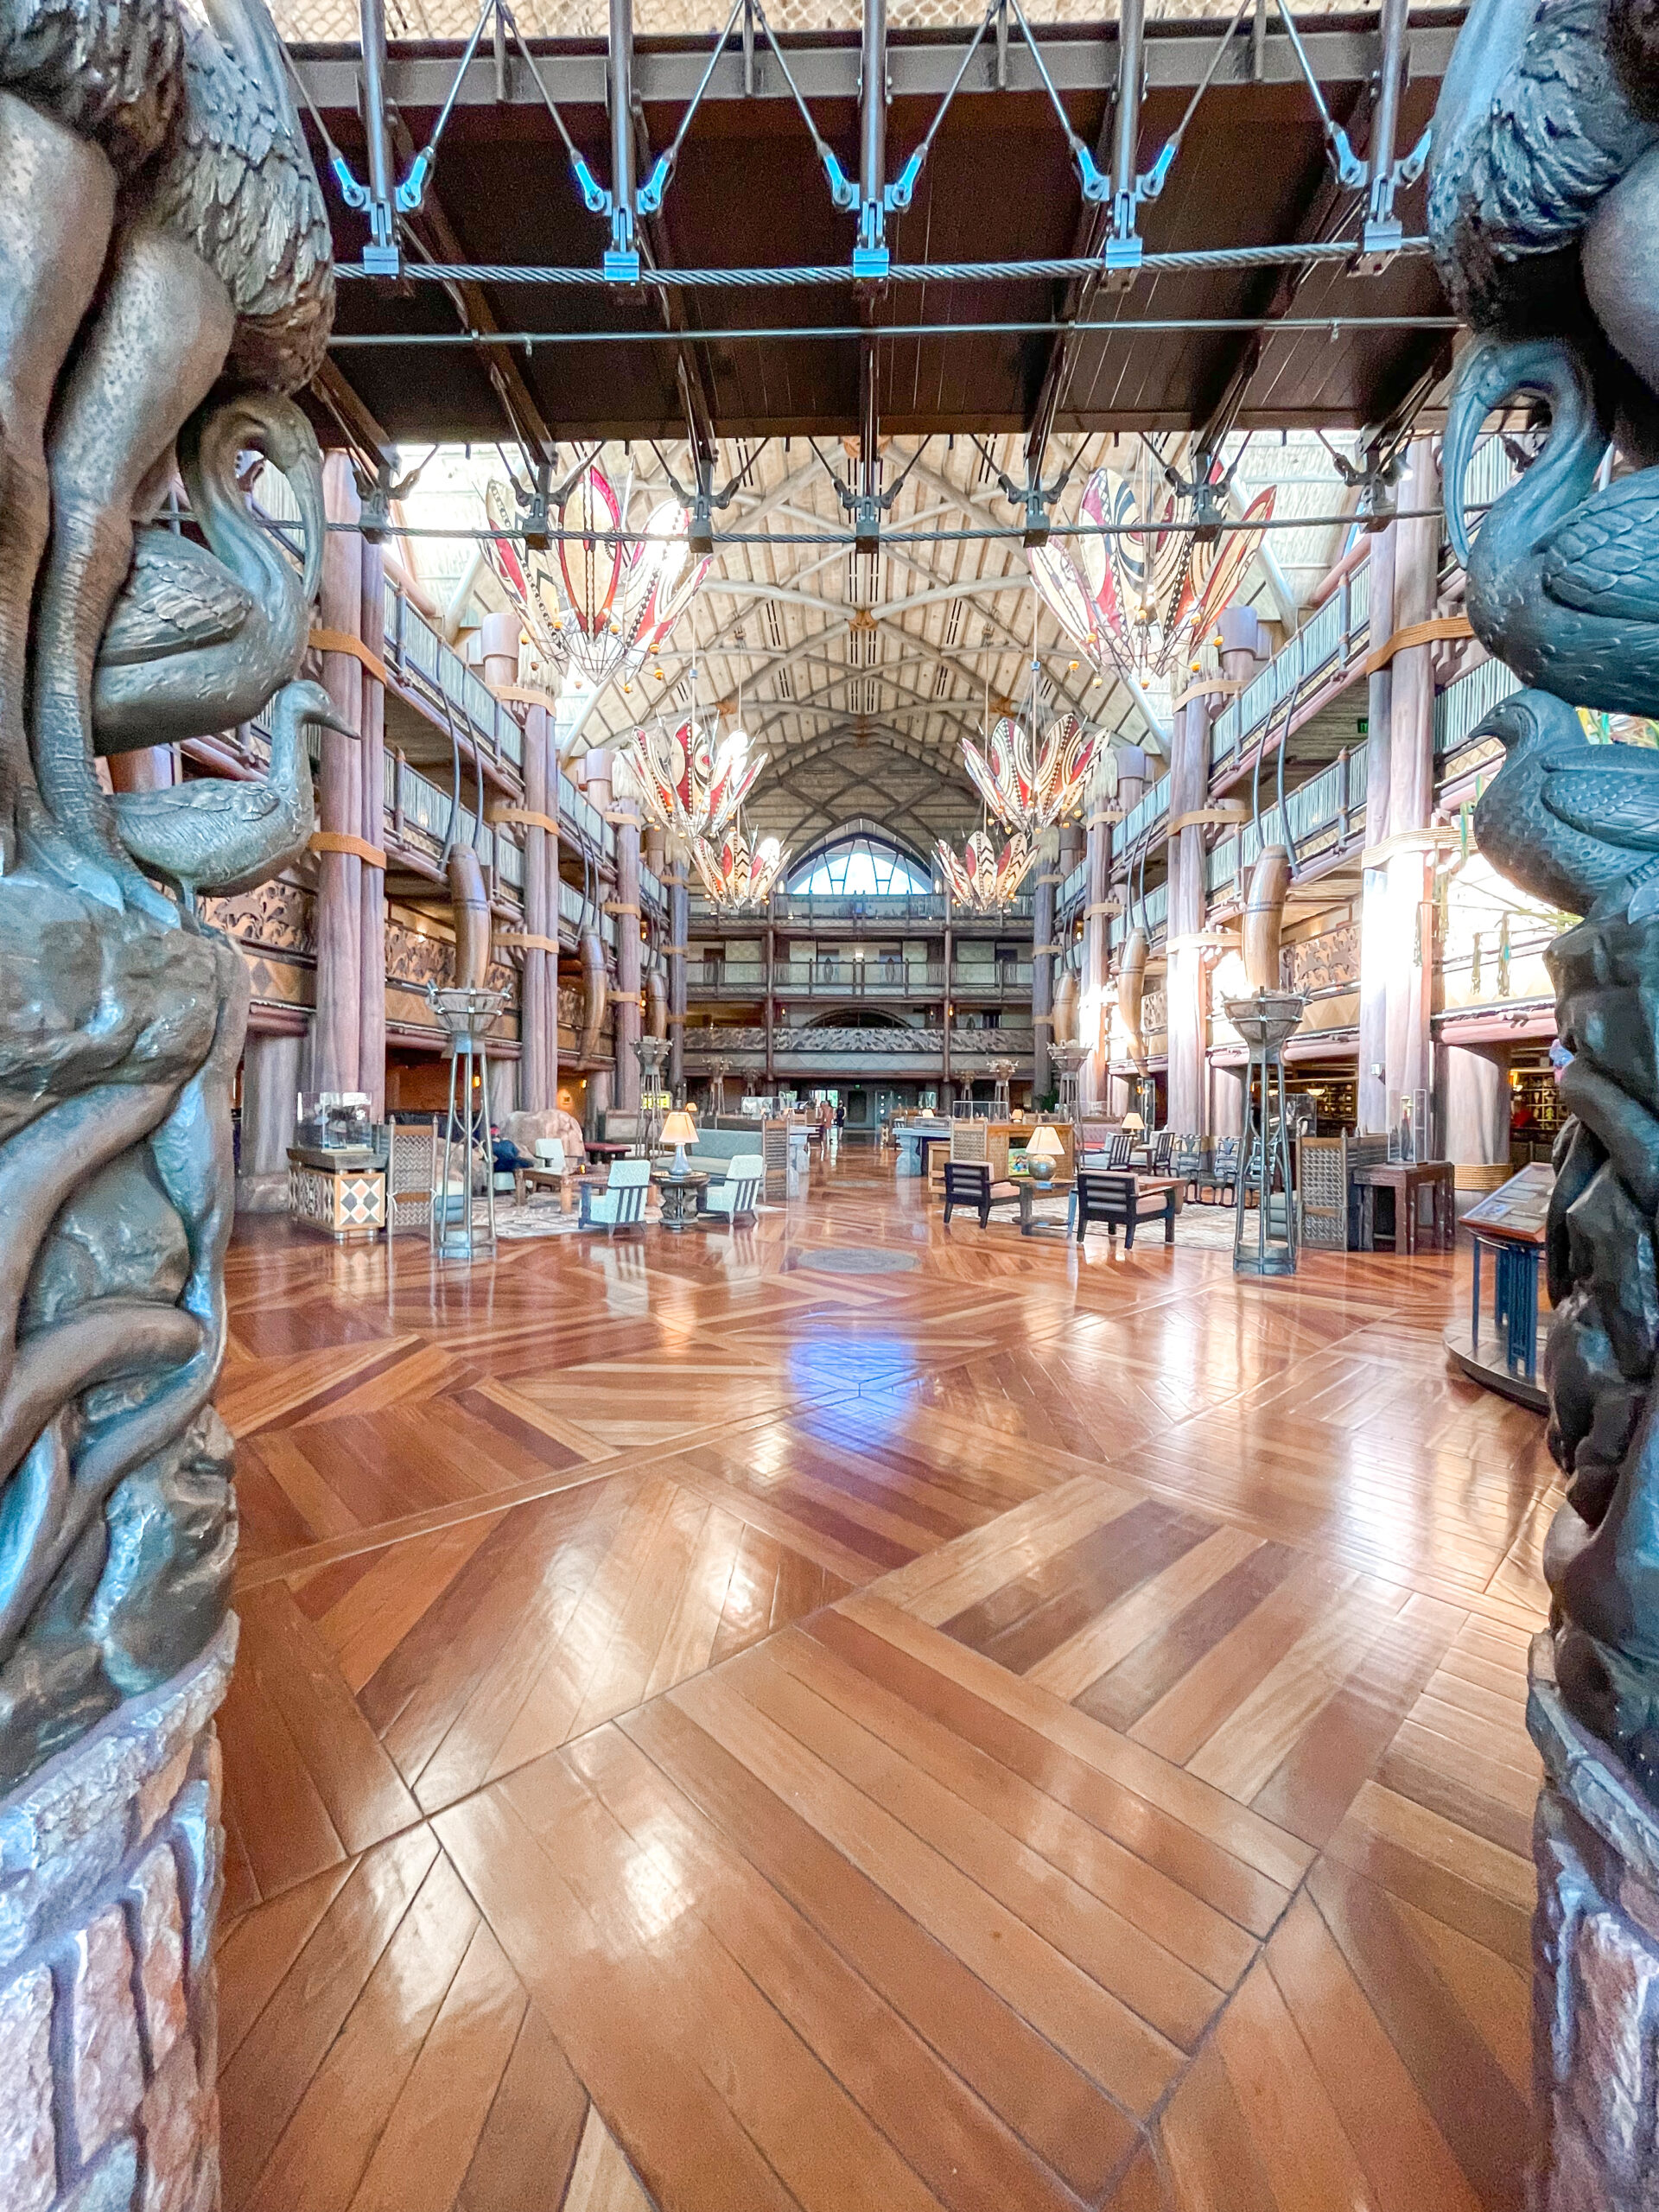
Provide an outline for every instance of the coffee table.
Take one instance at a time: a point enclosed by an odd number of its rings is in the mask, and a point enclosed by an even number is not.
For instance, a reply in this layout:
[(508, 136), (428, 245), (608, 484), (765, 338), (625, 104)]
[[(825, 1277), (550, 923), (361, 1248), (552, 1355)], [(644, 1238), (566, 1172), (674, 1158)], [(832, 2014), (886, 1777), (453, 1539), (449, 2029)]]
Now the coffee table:
[(1027, 1174), (1009, 1177), (1019, 1193), (1020, 1232), (1023, 1236), (1057, 1231), (1063, 1236), (1069, 1236), (1071, 1225), (1069, 1212), (1066, 1223), (1042, 1223), (1034, 1219), (1033, 1208), (1036, 1197), (1042, 1195), (1069, 1195), (1075, 1188), (1074, 1179), (1054, 1176), (1042, 1183)]
[(694, 1171), (677, 1179), (667, 1169), (652, 1173), (652, 1180), (659, 1191), (662, 1209), (661, 1226), (676, 1232), (683, 1231), (690, 1214), (695, 1216), (697, 1195), (706, 1187), (710, 1179), (707, 1173)]
[(562, 1209), (568, 1211), (578, 1179), (576, 1171), (568, 1166), (563, 1170), (540, 1166), (514, 1167), (514, 1200), (516, 1207), (524, 1205), (531, 1189), (543, 1187), (555, 1188), (559, 1192)]

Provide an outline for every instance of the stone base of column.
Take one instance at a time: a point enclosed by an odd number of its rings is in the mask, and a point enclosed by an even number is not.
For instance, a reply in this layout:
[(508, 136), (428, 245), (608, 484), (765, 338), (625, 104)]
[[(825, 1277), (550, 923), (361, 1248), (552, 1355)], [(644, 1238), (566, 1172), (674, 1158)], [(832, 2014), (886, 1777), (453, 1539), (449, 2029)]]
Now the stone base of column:
[(240, 1175), (237, 1178), (235, 1207), (238, 1214), (252, 1214), (287, 1212), (289, 1205), (289, 1185), (288, 1173), (276, 1173)]
[(1535, 2105), (1543, 2133), (1532, 2202), (1535, 2212), (1651, 2212), (1659, 2195), (1659, 1819), (1613, 1751), (1571, 1716), (1556, 1689), (1552, 1639), (1541, 1633), (1531, 1647), (1528, 1725), (1547, 1766), (1533, 1831), (1539, 1888), (1534, 1929)]
[(218, 2212), (219, 2189), (213, 1933), (222, 1882), (219, 1751), (213, 1717), (228, 1685), (238, 1629), (230, 1618), (201, 1658), (160, 1688), (119, 1708), (0, 1801), (0, 2206), (21, 2212)]

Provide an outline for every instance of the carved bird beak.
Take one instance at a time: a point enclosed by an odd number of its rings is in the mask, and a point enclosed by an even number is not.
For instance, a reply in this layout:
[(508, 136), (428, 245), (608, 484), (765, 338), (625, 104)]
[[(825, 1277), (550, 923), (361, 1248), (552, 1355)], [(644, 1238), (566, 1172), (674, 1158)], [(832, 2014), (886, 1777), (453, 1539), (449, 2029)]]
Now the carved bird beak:
[(1465, 487), (1471, 459), (1488, 413), (1512, 395), (1516, 386), (1505, 352), (1491, 340), (1484, 340), (1467, 348), (1458, 365), (1456, 383), (1448, 409), (1443, 449), (1443, 499), (1451, 542), (1460, 564), (1468, 567), (1471, 543), (1465, 517)]
[(352, 739), (360, 741), (361, 733), (337, 715), (330, 714), (319, 714), (312, 718), (321, 727)]

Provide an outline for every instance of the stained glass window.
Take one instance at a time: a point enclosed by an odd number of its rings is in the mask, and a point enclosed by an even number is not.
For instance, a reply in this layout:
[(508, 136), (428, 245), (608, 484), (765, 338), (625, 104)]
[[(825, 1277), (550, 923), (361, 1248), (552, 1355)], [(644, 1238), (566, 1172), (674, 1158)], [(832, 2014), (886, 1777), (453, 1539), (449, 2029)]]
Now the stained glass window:
[(897, 849), (861, 835), (825, 849), (812, 857), (789, 883), (791, 892), (808, 894), (896, 896), (929, 893), (932, 888), (931, 879)]

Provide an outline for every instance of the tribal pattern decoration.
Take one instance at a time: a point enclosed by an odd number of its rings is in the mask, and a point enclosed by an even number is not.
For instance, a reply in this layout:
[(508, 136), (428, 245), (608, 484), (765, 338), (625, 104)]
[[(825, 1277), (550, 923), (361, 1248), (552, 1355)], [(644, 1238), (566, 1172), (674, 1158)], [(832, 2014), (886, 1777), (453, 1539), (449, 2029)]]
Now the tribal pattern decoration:
[(709, 559), (693, 560), (689, 552), (690, 513), (672, 498), (655, 507), (638, 539), (626, 536), (627, 493), (620, 495), (603, 469), (594, 463), (583, 471), (558, 505), (553, 527), (576, 535), (558, 537), (546, 552), (524, 543), (518, 494), (511, 485), (493, 480), (486, 490), (486, 508), (490, 527), (501, 534), (485, 542), (491, 569), (524, 620), (542, 658), (569, 666), (587, 684), (595, 689), (620, 671), (626, 679), (664, 645), (707, 573)]
[(1197, 649), (1234, 596), (1261, 543), (1275, 504), (1273, 486), (1257, 495), (1237, 528), (1213, 544), (1198, 543), (1173, 488), (1135, 480), (1103, 467), (1090, 478), (1080, 501), (1075, 556), (1057, 538), (1027, 550), (1034, 585), (1056, 620), (1098, 671), (1120, 673), (1143, 684), (1165, 673)]
[(983, 831), (976, 831), (968, 840), (962, 857), (943, 838), (938, 842), (937, 850), (951, 899), (957, 906), (984, 912), (998, 912), (1010, 904), (1037, 859), (1037, 848), (1024, 831), (1015, 831), (999, 853), (991, 837)]
[(718, 839), (698, 836), (690, 842), (693, 861), (709, 900), (724, 911), (765, 903), (789, 855), (776, 838), (766, 837), (752, 847), (735, 819)]
[(1053, 721), (1035, 748), (1025, 724), (1004, 715), (993, 726), (984, 753), (969, 741), (963, 740), (964, 766), (993, 816), (1011, 831), (1023, 832), (1028, 838), (1076, 816), (1082, 804), (1088, 778), (1101, 747), (1097, 734), (1084, 728), (1075, 715), (1066, 714)]
[(618, 759), (626, 765), (651, 819), (683, 836), (718, 840), (732, 822), (766, 763), (765, 752), (750, 754), (748, 735), (739, 728), (715, 743), (703, 728), (689, 718), (671, 731), (660, 723), (639, 727), (618, 749)]

